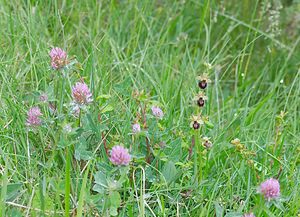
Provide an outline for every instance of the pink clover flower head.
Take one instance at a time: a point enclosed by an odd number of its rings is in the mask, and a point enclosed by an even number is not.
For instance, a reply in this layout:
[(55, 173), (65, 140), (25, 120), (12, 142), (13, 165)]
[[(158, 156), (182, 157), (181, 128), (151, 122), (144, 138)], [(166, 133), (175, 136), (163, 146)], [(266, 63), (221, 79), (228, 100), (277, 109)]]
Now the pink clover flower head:
[(154, 116), (159, 119), (162, 119), (164, 115), (163, 111), (157, 106), (152, 106), (151, 109)]
[(124, 165), (129, 165), (131, 158), (130, 154), (128, 153), (128, 149), (124, 148), (123, 146), (117, 145), (112, 148), (110, 152), (110, 158), (109, 158), (112, 164), (119, 166)]
[(51, 64), (52, 68), (57, 70), (64, 67), (66, 65), (67, 59), (67, 53), (62, 49), (58, 47), (56, 47), (50, 50), (49, 55), (51, 59)]
[(140, 124), (136, 123), (132, 125), (132, 133), (135, 134), (142, 132), (141, 131), (141, 129)]
[(35, 106), (37, 107), (33, 107), (28, 110), (27, 115), (26, 125), (30, 127), (36, 127), (40, 125), (41, 125), (42, 121), (40, 118), (42, 115), (42, 114), (39, 107)]
[(241, 217), (254, 217), (256, 216), (252, 213), (246, 213)]
[(45, 103), (48, 101), (48, 95), (46, 93), (42, 93), (39, 98), (40, 102)]
[(269, 200), (274, 199), (280, 196), (280, 185), (278, 181), (278, 180), (271, 178), (269, 179), (268, 179), (262, 183), (261, 184), (259, 188), (259, 193), (261, 193), (267, 201), (271, 201)]
[(77, 103), (75, 104), (82, 105), (86, 105), (92, 102), (93, 101), (91, 92), (90, 91), (88, 86), (83, 82), (77, 82), (72, 88), (72, 94), (73, 100)]

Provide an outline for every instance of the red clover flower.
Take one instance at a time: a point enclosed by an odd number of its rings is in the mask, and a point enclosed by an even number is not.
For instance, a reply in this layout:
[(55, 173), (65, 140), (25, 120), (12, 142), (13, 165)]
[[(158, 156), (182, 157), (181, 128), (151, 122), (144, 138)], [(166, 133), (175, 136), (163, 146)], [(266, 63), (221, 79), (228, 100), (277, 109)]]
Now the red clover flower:
[(163, 111), (157, 106), (152, 106), (152, 108), (151, 109), (154, 116), (159, 119), (162, 119), (164, 115)]
[(83, 82), (77, 82), (72, 88), (72, 95), (73, 99), (77, 105), (86, 105), (92, 102), (93, 101), (91, 92), (90, 91), (88, 86)]
[(129, 153), (128, 154), (128, 149), (125, 148), (121, 146), (117, 145), (118, 146), (114, 146), (110, 152), (110, 159), (111, 163), (118, 166), (123, 165), (128, 165), (131, 159), (131, 157)]
[(261, 193), (267, 201), (271, 201), (269, 200), (274, 199), (280, 196), (280, 186), (279, 181), (273, 178), (269, 178), (271, 179), (268, 179), (262, 183), (261, 184), (259, 188), (259, 193)]
[(58, 47), (54, 47), (50, 52), (49, 55), (51, 59), (51, 64), (52, 68), (57, 70), (64, 67), (66, 65), (67, 61), (67, 53), (62, 49)]
[(39, 107), (35, 106), (35, 107), (30, 108), (27, 113), (27, 116), (26, 125), (30, 127), (36, 127), (40, 125), (41, 125), (42, 121), (40, 118), (42, 115), (42, 114)]

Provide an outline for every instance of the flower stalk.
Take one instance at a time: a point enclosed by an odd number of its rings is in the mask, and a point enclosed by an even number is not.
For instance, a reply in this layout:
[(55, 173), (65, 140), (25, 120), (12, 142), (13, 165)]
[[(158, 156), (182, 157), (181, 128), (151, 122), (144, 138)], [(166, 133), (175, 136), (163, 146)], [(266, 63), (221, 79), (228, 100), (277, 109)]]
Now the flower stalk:
[(198, 107), (198, 115), (192, 115), (191, 119), (190, 126), (194, 131), (193, 135), (192, 136), (192, 140), (191, 145), (189, 149), (189, 154), (188, 159), (190, 159), (194, 150), (194, 176), (195, 180), (194, 181), (196, 185), (200, 183), (202, 183), (201, 182), (203, 178), (203, 163), (207, 165), (207, 162), (203, 162), (203, 155), (202, 150), (204, 146), (207, 149), (211, 148), (212, 144), (209, 140), (209, 138), (204, 136), (202, 139), (201, 128), (201, 126), (208, 122), (208, 118), (203, 116), (202, 115), (202, 110), (205, 106), (208, 99), (204, 91), (207, 87), (208, 85), (211, 81), (206, 73), (202, 75), (197, 77), (198, 83), (198, 87), (200, 88), (200, 92), (193, 98), (193, 100)]

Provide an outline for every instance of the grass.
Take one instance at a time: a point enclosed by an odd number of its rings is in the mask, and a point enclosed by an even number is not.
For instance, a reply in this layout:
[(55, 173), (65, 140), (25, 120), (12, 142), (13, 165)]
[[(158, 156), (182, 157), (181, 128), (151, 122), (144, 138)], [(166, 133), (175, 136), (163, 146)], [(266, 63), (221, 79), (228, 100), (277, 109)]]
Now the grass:
[[(300, 214), (299, 170), (300, 112), (299, 30), (297, 26), (299, 3), (295, 1), (259, 1), (253, 0), (211, 1), (140, 1), (136, 0), (122, 1), (32, 1), (0, 0), (0, 79), (0, 156), (1, 191), (0, 210), (1, 216), (215, 216), (240, 216), (251, 211), (257, 216), (296, 216)], [(207, 72), (212, 82), (207, 89), (208, 100), (202, 110), (209, 118), (211, 126), (206, 124), (197, 132), (190, 128), (190, 116), (199, 112), (192, 99), (198, 91), (196, 76)], [(71, 87), (82, 77), (92, 91), (94, 100), (87, 111), (81, 113), (79, 120), (70, 115)], [(65, 77), (61, 72), (51, 69), (48, 53), (54, 45), (67, 50), (69, 58), (79, 61), (65, 70)], [(132, 152), (132, 161), (129, 167), (115, 167), (109, 161), (105, 148), (111, 149), (115, 144), (122, 144)], [(281, 197), (268, 203), (256, 191), (261, 182), (270, 177), (278, 178), (281, 186)], [(32, 133), (25, 125), (27, 109), (37, 104), (43, 112), (43, 125)], [(52, 114), (47, 104), (40, 103), (38, 97), (43, 92), (47, 93), (50, 101), (58, 105), (58, 114)], [(150, 107), (155, 104), (164, 110), (164, 118), (158, 121), (152, 117)], [(134, 137), (131, 133), (131, 125), (137, 119), (140, 123), (144, 132)], [(200, 135), (210, 136), (213, 146), (208, 150), (199, 145), (201, 141)], [(150, 162), (146, 163), (148, 141), (153, 155)], [(230, 143), (234, 138), (240, 139), (243, 149)], [(70, 134), (63, 130), (68, 123), (74, 128)], [(197, 144), (189, 159), (189, 150), (194, 140)], [(134, 94), (135, 90), (140, 92), (138, 98)], [(271, 3), (271, 8), (267, 7), (267, 2)], [(280, 17), (272, 16), (279, 12)]]

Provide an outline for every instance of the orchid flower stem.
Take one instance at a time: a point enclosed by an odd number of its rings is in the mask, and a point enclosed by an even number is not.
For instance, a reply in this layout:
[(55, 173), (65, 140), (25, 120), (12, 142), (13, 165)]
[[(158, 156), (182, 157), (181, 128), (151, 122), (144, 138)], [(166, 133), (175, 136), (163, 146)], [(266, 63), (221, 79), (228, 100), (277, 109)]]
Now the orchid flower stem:
[(197, 157), (198, 159), (197, 146), (198, 145), (197, 142), (198, 144), (197, 137), (197, 132), (198, 131), (194, 130), (193, 141), (194, 139), (194, 182), (197, 187), (198, 183), (198, 170)]
[(198, 158), (199, 168), (199, 180), (198, 178), (199, 184), (202, 180), (202, 161), (201, 156), (202, 158), (201, 153), (200, 151), (198, 154), (199, 160)]
[(200, 183), (202, 179), (202, 158), (201, 145), (199, 140), (201, 131), (201, 129), (200, 127), (198, 131), (196, 131), (195, 145), (196, 149), (196, 150), (198, 157), (198, 164), (199, 168), (198, 179), (198, 183)]

